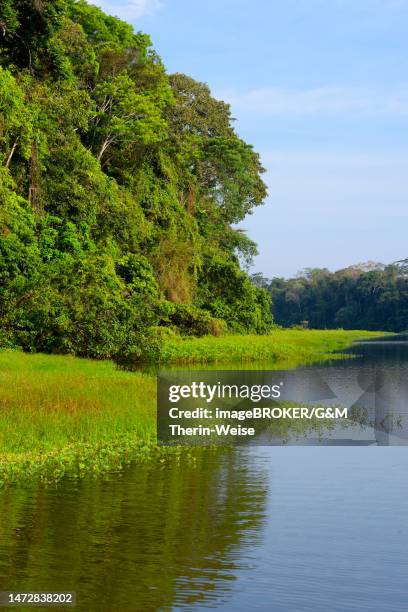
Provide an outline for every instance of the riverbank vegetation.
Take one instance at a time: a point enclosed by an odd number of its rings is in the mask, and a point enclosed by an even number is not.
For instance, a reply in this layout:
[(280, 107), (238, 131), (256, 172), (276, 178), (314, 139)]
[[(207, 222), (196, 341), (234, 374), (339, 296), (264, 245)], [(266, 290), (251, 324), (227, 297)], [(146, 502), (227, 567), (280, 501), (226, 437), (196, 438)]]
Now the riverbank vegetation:
[(68, 472), (74, 475), (120, 469), (123, 462), (179, 451), (156, 448), (155, 439), (155, 382), (150, 375), (128, 371), (148, 362), (161, 365), (238, 363), (298, 364), (326, 358), (330, 351), (344, 348), (363, 333), (286, 331), (273, 328), (268, 290), (253, 283), (246, 270), (257, 246), (235, 226), (266, 199), (263, 169), (257, 152), (237, 135), (228, 105), (212, 97), (209, 87), (183, 74), (168, 75), (148, 36), (82, 0), (0, 0), (0, 350), (0, 482), (13, 482), (24, 476), (55, 480)]
[(239, 261), (248, 262), (257, 250), (253, 242), (233, 226), (264, 201), (266, 188), (262, 180), (263, 169), (258, 154), (235, 133), (229, 105), (212, 97), (208, 86), (182, 74), (168, 75), (148, 36), (82, 0), (1, 0), (0, 5), (0, 346), (50, 353), (64, 353), (131, 364), (159, 358), (163, 327), (188, 335), (231, 333), (267, 333), (271, 326), (268, 294), (253, 284)]
[(58, 481), (66, 472), (78, 477), (86, 473), (98, 474), (107, 471), (115, 471), (133, 460), (143, 460), (160, 454), (165, 456), (165, 450), (157, 449), (155, 435), (155, 379), (139, 372), (130, 373), (120, 369), (110, 361), (95, 361), (68, 356), (30, 355), (15, 351), (2, 351), (0, 358), (0, 484), (24, 480), (38, 476), (44, 481)]
[(363, 331), (327, 330), (281, 329), (277, 328), (267, 335), (222, 336), (218, 338), (209, 336), (198, 338), (185, 338), (178, 336), (168, 338), (165, 343), (162, 356), (164, 363), (175, 364), (230, 364), (258, 362), (275, 363), (283, 363), (294, 366), (311, 362), (336, 357), (331, 352), (343, 349), (360, 338), (379, 335)]
[[(156, 447), (156, 386), (154, 376), (140, 372), (129, 372), (119, 368), (112, 361), (97, 361), (72, 357), (38, 354), (31, 355), (12, 350), (0, 351), (0, 484), (17, 482), (37, 477), (45, 481), (56, 481), (66, 474), (78, 477), (90, 473), (97, 474), (119, 470), (130, 461), (143, 461), (154, 457), (163, 462), (169, 456), (183, 456), (189, 453), (188, 449)], [(216, 339), (166, 340), (164, 352), (171, 364), (202, 364), (204, 356), (208, 363), (229, 360), (238, 369), (240, 364), (262, 360), (270, 367), (278, 367), (291, 361), (292, 365), (325, 358), (330, 350), (346, 348), (354, 339), (374, 335), (361, 332), (314, 332), (302, 330), (278, 330), (270, 336), (232, 336)]]

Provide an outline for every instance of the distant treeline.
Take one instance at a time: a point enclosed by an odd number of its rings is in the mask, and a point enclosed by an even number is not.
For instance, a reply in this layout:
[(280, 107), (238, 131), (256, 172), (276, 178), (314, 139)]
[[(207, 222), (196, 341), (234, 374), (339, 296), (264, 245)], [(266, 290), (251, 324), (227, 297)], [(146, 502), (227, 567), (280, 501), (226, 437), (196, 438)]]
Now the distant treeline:
[(275, 323), (284, 326), (301, 326), (320, 329), (331, 328), (358, 329), (396, 331), (404, 331), (408, 329), (408, 259), (389, 265), (368, 263), (350, 267), (333, 273), (326, 269), (307, 269), (292, 279), (276, 278), (269, 280), (259, 274), (254, 275), (253, 279), (256, 285), (267, 289), (272, 299), (271, 308)]

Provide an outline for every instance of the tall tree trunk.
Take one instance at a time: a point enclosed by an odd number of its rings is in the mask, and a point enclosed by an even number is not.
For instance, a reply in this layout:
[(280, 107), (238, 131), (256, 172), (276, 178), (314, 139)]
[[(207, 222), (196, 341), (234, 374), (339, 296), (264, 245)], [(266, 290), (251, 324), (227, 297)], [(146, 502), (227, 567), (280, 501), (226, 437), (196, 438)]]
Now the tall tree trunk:
[(106, 151), (111, 144), (112, 144), (113, 140), (113, 139), (109, 137), (107, 138), (106, 138), (102, 145), (98, 155), (97, 158), (100, 163), (101, 161), (103, 156)]
[(13, 145), (9, 155), (6, 162), (6, 168), (8, 168), (9, 167), (13, 156), (17, 146), (18, 140), (18, 138), (17, 138)]

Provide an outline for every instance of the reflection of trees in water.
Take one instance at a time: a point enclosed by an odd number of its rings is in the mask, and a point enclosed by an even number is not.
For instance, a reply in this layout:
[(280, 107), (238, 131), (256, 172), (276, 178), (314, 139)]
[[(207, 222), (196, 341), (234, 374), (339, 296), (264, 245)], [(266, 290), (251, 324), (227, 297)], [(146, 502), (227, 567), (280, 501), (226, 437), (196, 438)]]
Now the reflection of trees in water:
[(393, 434), (406, 437), (406, 433), (403, 428), (404, 420), (403, 415), (395, 413), (391, 408), (391, 402), (374, 393), (371, 395), (365, 392), (349, 410), (349, 421), (360, 425), (363, 427), (368, 427), (373, 429), (373, 434), (376, 441), (379, 445), (387, 445), (391, 443), (390, 436)]
[(203, 451), (198, 453), (195, 465), (186, 462), (133, 467), (127, 471), (113, 476), (111, 480), (86, 480), (76, 484), (65, 482), (57, 489), (33, 488), (29, 490), (17, 489), (4, 491), (0, 503), (0, 573), (8, 588), (30, 590), (76, 590), (78, 595), (77, 610), (153, 610), (178, 603), (191, 604), (226, 593), (239, 563), (240, 550), (259, 536), (265, 511), (266, 493), (265, 475), (260, 466), (253, 465), (244, 452)]
[(404, 443), (408, 440), (407, 417), (407, 408), (406, 399), (408, 395), (406, 346), (402, 345), (405, 354), (401, 354), (401, 346), (394, 341), (387, 344), (378, 342), (368, 343), (362, 346), (356, 344), (355, 351), (361, 351), (363, 355), (360, 359), (348, 361), (341, 361), (319, 371), (336, 393), (338, 400), (345, 406), (349, 406), (348, 418), (349, 424), (356, 424), (372, 430), (372, 439), (381, 445), (394, 444), (397, 438), (399, 444)]

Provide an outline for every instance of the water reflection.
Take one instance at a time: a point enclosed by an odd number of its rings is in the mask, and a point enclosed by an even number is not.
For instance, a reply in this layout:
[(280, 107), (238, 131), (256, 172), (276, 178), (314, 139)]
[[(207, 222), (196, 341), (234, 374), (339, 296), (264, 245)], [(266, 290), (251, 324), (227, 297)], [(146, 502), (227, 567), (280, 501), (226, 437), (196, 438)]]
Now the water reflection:
[(267, 473), (262, 464), (238, 452), (201, 452), (194, 466), (187, 462), (162, 465), (136, 466), (108, 480), (86, 480), (77, 483), (67, 480), (55, 489), (36, 488), (4, 490), (0, 499), (0, 573), (2, 590), (77, 590), (77, 609), (86, 611), (139, 610), (153, 610), (218, 600), (232, 588), (236, 571), (242, 567), (243, 549), (256, 546), (262, 532), (265, 515)]
[[(234, 612), (252, 610), (283, 612), (345, 612), (405, 612), (408, 597), (407, 568), (408, 460), (405, 449), (313, 448), (253, 448), (199, 452), (195, 466), (188, 462), (134, 466), (105, 480), (63, 481), (57, 488), (30, 487), (0, 491), (0, 590), (77, 590), (79, 612), (132, 612), (177, 609), (197, 610), (213, 608)], [(350, 407), (371, 391), (372, 372), (385, 371), (390, 391), (407, 378), (408, 345), (391, 340), (393, 345), (368, 343), (352, 349), (361, 356), (321, 368), (334, 393)], [(401, 389), (392, 401), (405, 402), (408, 394)]]
[[(289, 399), (314, 405), (347, 407), (348, 411), (348, 418), (346, 422), (334, 421), (332, 428), (323, 426), (316, 432), (314, 427), (307, 429), (303, 434), (294, 428), (294, 434), (288, 436), (286, 443), (301, 445), (336, 445), (340, 446), (389, 445), (408, 445), (408, 334), (402, 334), (397, 336), (357, 343), (347, 350), (351, 357), (343, 360), (334, 360), (330, 363), (306, 366), (287, 373)], [(265, 444), (282, 444), (282, 438), (263, 435), (259, 440)], [(276, 376), (277, 372), (270, 372), (270, 376)], [(330, 390), (332, 396), (325, 390), (325, 386)], [(319, 389), (323, 390), (319, 399)], [(282, 372), (281, 379), (286, 375)]]
[[(368, 444), (373, 443), (380, 445), (408, 445), (408, 334), (400, 335), (356, 343), (348, 351), (354, 358), (334, 362), (325, 366), (312, 366), (312, 370), (322, 375), (335, 394), (339, 403), (349, 408), (350, 421), (361, 426), (354, 429), (355, 436)], [(304, 368), (305, 376), (309, 368)]]
[[(349, 350), (355, 357), (343, 360), (334, 360), (328, 365), (313, 365), (290, 370), (271, 369), (231, 370), (171, 371), (160, 373), (158, 389), (159, 408), (158, 435), (163, 444), (210, 444), (224, 444), (226, 439), (231, 443), (247, 445), (279, 445), (283, 444), (356, 446), (369, 445), (408, 445), (408, 343), (406, 335), (380, 340), (357, 344)], [(177, 399), (177, 407), (181, 412), (201, 409), (203, 405), (210, 408), (212, 417), (178, 420), (176, 424), (186, 428), (199, 425), (215, 432), (211, 435), (173, 437), (171, 428), (175, 422), (169, 412), (169, 389), (174, 385), (180, 386), (196, 384), (197, 380), (207, 388), (216, 389), (222, 387), (226, 389), (225, 395), (215, 393), (213, 402), (207, 397), (203, 400), (200, 394)], [(236, 416), (228, 420), (214, 416), (216, 407), (226, 415), (232, 412), (245, 414), (251, 408), (266, 408), (278, 410), (306, 408), (311, 411), (325, 406), (338, 413), (336, 418), (300, 418), (296, 417), (250, 418), (238, 421)], [(240, 396), (238, 390), (243, 388), (258, 389), (264, 385), (268, 388), (279, 385), (280, 393), (279, 400), (269, 398), (261, 400), (248, 394)], [(218, 436), (215, 427), (220, 423), (254, 428), (255, 436)], [(342, 409), (347, 409), (347, 418), (341, 418)]]

